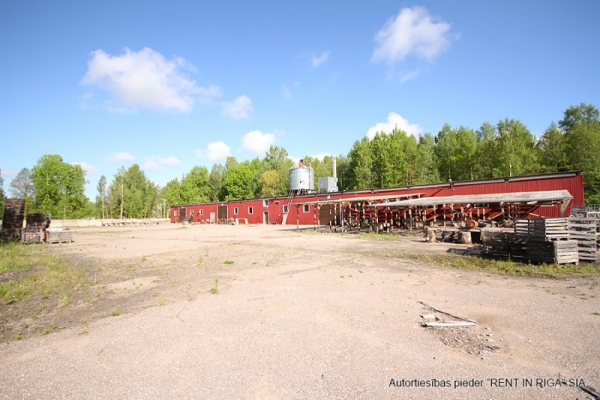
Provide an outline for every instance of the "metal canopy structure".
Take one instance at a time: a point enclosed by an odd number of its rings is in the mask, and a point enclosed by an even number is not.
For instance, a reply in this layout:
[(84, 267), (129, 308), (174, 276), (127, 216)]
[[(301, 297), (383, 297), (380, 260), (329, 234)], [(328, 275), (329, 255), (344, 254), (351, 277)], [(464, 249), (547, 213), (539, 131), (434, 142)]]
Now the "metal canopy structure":
[(385, 206), (390, 207), (404, 207), (419, 206), (423, 207), (450, 204), (473, 204), (496, 203), (514, 204), (519, 203), (531, 205), (542, 203), (546, 203), (567, 202), (574, 198), (567, 190), (555, 190), (553, 191), (542, 191), (530, 192), (469, 195), (446, 196), (440, 197), (426, 197), (386, 203)]
[(403, 198), (419, 197), (423, 195), (423, 193), (414, 193), (412, 194), (389, 195), (385, 196), (373, 196), (351, 197), (346, 198), (326, 199), (317, 199), (312, 201), (300, 202), (294, 202), (293, 205), (298, 206), (305, 205), (305, 204), (309, 205), (342, 203), (361, 202), (366, 202), (368, 203), (373, 202), (382, 201), (381, 205), (386, 205), (396, 203), (388, 200)]

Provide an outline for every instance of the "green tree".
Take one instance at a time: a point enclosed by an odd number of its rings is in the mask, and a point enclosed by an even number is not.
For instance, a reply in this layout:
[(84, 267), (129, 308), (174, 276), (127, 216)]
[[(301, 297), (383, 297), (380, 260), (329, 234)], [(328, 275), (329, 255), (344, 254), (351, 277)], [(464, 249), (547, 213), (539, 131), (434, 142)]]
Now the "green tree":
[(448, 180), (452, 179), (457, 180), (457, 173), (456, 168), (458, 148), (457, 137), (449, 124), (444, 124), (441, 131), (437, 135), (435, 140), (436, 142), (436, 146), (435, 151), (440, 175), (444, 180)]
[(231, 168), (227, 168), (223, 176), (223, 180), (221, 188), (220, 198), (225, 201), (234, 200), (239, 200), (248, 199), (254, 197), (254, 188), (255, 172), (248, 163), (237, 165)]
[(208, 202), (210, 199), (210, 188), (208, 184), (209, 180), (209, 176), (207, 168), (202, 166), (195, 166), (189, 173), (184, 176), (181, 183), (181, 199), (183, 203), (189, 204), (203, 202)]
[(180, 205), (184, 203), (181, 196), (181, 185), (178, 179), (175, 178), (168, 182), (161, 190), (161, 197), (165, 199), (166, 205), (168, 207), (175, 205)]
[(107, 214), (108, 209), (107, 208), (108, 204), (107, 199), (107, 194), (108, 186), (106, 178), (103, 174), (98, 182), (97, 187), (96, 205), (98, 209), (97, 210), (98, 214), (102, 219), (107, 218), (108, 212)]
[(544, 172), (550, 172), (565, 171), (567, 167), (566, 139), (563, 131), (553, 122), (549, 128), (543, 133), (536, 145), (539, 152), (539, 156), (541, 167)]
[(158, 194), (158, 187), (152, 182), (148, 180), (144, 173), (140, 168), (138, 164), (134, 164), (127, 169), (121, 167), (115, 175), (110, 187), (110, 195), (112, 212), (122, 218), (147, 218), (153, 214), (157, 204)]
[(5, 202), (6, 198), (4, 190), (4, 182), (1, 169), (0, 170), (0, 210), (1, 214), (0, 215), (3, 215), (4, 205), (5, 207)]
[(410, 184), (423, 184), (436, 183), (440, 181), (439, 177), (437, 161), (435, 153), (435, 138), (432, 134), (428, 133), (419, 137), (419, 141), (417, 147), (417, 151), (415, 169), (415, 174), (413, 182)]
[(278, 174), (279, 182), (275, 195), (284, 195), (288, 193), (289, 183), (289, 169), (293, 166), (293, 162), (289, 157), (288, 152), (282, 147), (271, 145), (258, 169), (258, 175), (260, 178), (265, 171), (274, 171)]
[(280, 177), (277, 171), (274, 170), (264, 171), (259, 180), (260, 193), (260, 197), (273, 197), (277, 195), (280, 189)]
[(565, 130), (566, 151), (568, 158), (567, 164), (570, 169), (583, 171), (584, 177), (584, 192), (587, 203), (596, 204), (600, 204), (600, 120), (598, 110), (593, 106), (581, 103), (578, 107), (573, 106), (566, 110), (564, 117), (559, 123), (559, 127)]
[(372, 187), (372, 172), (371, 168), (372, 164), (370, 144), (367, 136), (355, 142), (348, 155), (349, 161), (347, 179), (347, 188), (351, 190), (362, 189)]
[(498, 138), (498, 147), (497, 149), (499, 161), (498, 169), (501, 175), (506, 176), (524, 175), (525, 174), (536, 173), (540, 170), (535, 149), (535, 138), (520, 121), (507, 119), (500, 121), (497, 126)]
[(225, 169), (224, 165), (218, 164), (214, 164), (211, 169), (208, 180), (209, 194), (209, 200), (214, 202), (219, 200), (219, 194), (221, 187), (223, 174)]
[(33, 183), (35, 195), (35, 209), (40, 212), (46, 212), (56, 217), (67, 218), (79, 218), (83, 216), (87, 213), (89, 201), (84, 193), (85, 179), (85, 173), (80, 165), (73, 165), (63, 162), (62, 156), (56, 155), (44, 155), (38, 161), (36, 165), (32, 168), (31, 177)]
[(497, 150), (498, 145), (496, 127), (486, 121), (476, 133), (477, 139), (475, 170), (475, 178), (478, 179), (492, 178), (497, 176), (498, 153)]

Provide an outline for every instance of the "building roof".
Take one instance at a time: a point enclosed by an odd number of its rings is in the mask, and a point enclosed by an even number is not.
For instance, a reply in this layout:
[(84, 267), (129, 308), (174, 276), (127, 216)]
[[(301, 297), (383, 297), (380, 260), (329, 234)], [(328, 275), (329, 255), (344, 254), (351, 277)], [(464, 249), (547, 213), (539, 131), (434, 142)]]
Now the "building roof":
[(573, 199), (573, 197), (568, 190), (553, 190), (551, 191), (521, 192), (517, 193), (505, 193), (466, 195), (431, 197), (425, 197), (386, 203), (384, 205), (388, 207), (425, 206), (430, 206), (446, 204), (471, 204), (494, 203), (525, 203), (530, 204), (560, 202)]

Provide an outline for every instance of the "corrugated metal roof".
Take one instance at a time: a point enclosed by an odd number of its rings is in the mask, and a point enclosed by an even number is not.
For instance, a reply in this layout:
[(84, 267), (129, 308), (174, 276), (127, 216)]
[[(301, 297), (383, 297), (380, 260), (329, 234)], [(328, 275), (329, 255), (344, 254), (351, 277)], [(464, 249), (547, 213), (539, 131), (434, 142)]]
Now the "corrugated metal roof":
[[(421, 196), (425, 193), (413, 193), (409, 194), (399, 194), (383, 196), (367, 196), (347, 197), (327, 199), (316, 199), (315, 201), (299, 202), (293, 202), (292, 205), (317, 204), (345, 203), (352, 202), (368, 202), (373, 201), (394, 199), (401, 198), (407, 198), (417, 196)], [(389, 202), (381, 204), (391, 204)]]
[(382, 204), (387, 207), (415, 206), (428, 206), (446, 204), (469, 204), (492, 203), (529, 203), (533, 204), (537, 203), (570, 200), (574, 197), (566, 190), (554, 190), (552, 191), (542, 191), (530, 192), (508, 193), (485, 194), (475, 195), (463, 195), (451, 196), (429, 197), (399, 201)]

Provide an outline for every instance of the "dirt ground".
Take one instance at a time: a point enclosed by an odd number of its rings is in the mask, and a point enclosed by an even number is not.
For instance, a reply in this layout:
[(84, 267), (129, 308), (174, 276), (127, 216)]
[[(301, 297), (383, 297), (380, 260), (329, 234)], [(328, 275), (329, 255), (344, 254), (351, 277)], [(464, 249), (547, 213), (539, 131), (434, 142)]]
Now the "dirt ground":
[[(220, 226), (165, 224), (151, 227), (83, 228), (74, 230), (74, 243), (53, 246), (53, 250), (67, 255), (88, 270), (92, 285), (68, 306), (49, 314), (56, 329), (49, 335), (37, 335), (0, 344), (0, 396), (6, 398), (247, 398), (251, 399), (326, 398), (502, 399), (509, 398), (594, 398), (575, 386), (583, 384), (600, 390), (600, 279), (598, 275), (560, 280), (499, 276), (477, 271), (449, 269), (402, 256), (402, 252), (443, 252), (463, 245), (424, 243), (421, 238), (408, 236), (384, 240), (348, 235), (308, 233), (278, 226)], [(424, 328), (423, 320), (457, 320), (432, 308), (477, 321), (476, 326)]]

